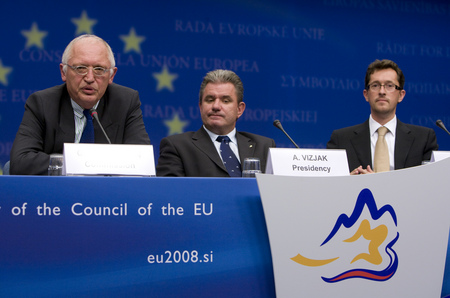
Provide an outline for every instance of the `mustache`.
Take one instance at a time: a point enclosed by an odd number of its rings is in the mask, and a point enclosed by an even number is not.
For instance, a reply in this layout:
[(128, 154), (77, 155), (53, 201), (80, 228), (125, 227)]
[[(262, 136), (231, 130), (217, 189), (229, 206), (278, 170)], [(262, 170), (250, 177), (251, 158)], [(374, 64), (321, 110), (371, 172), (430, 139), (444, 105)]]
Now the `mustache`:
[(382, 100), (386, 100), (389, 101), (389, 98), (385, 96), (380, 96), (376, 98), (376, 101)]

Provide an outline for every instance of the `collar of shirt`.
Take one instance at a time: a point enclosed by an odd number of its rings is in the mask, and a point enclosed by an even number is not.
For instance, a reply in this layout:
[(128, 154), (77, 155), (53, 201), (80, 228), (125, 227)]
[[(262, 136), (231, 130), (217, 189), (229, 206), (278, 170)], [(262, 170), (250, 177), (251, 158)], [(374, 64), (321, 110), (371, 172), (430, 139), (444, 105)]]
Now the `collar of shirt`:
[[(390, 170), (395, 170), (395, 160), (394, 156), (395, 150), (395, 137), (396, 133), (397, 119), (395, 115), (394, 118), (384, 125), (389, 131), (385, 134), (385, 139), (388, 146), (390, 163)], [(374, 120), (370, 114), (369, 123), (370, 134), (371, 144), (371, 148), (372, 166), (374, 162), (374, 157), (375, 147), (378, 137), (377, 131), (379, 127), (383, 126)]]
[[(240, 163), (240, 160), (237, 142), (236, 133), (236, 128), (234, 128), (227, 136), (229, 137), (231, 141), (229, 144), (231, 149), (236, 156)], [(220, 157), (221, 157), (220, 151), (220, 147), (221, 143), (216, 141), (216, 140), (219, 135), (216, 134), (210, 131), (204, 126), (203, 127), (210, 137)]]
[(397, 119), (395, 114), (394, 117), (394, 118), (384, 125), (382, 125), (375, 121), (372, 117), (372, 115), (370, 115), (369, 122), (370, 133), (371, 137), (375, 136), (375, 134), (377, 138), (377, 131), (379, 127), (384, 126), (389, 130), (387, 134), (391, 133), (395, 140), (396, 129), (397, 123)]
[[(79, 118), (82, 119), (84, 116), (83, 111), (85, 110), (80, 106), (72, 99), (71, 100), (71, 104), (74, 111), (74, 115)], [(97, 109), (98, 105), (99, 105), (99, 101), (98, 101), (93, 108), (96, 109)]]

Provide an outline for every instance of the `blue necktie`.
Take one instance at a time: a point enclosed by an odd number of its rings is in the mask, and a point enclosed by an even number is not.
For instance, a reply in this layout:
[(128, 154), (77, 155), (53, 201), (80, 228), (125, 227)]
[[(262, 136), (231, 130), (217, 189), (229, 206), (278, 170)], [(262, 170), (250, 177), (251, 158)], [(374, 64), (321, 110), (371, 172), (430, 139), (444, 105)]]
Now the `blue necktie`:
[(83, 113), (86, 118), (86, 125), (84, 129), (83, 133), (80, 140), (80, 143), (94, 143), (95, 141), (94, 131), (93, 120), (89, 110), (87, 109), (86, 108), (83, 112)]
[(231, 177), (240, 177), (242, 176), (241, 171), (241, 166), (239, 162), (229, 145), (230, 139), (228, 136), (218, 136), (216, 140), (216, 141), (221, 142), (220, 148), (220, 152), (222, 157), (223, 162), (228, 172)]

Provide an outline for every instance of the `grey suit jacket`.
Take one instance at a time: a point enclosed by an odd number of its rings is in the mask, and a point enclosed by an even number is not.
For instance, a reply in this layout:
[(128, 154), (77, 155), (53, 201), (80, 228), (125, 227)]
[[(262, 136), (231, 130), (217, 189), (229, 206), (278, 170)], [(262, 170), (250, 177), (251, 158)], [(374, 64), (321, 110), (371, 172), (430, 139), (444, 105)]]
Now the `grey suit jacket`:
[[(396, 136), (394, 154), (395, 169), (401, 169), (421, 165), (422, 161), (426, 160), (430, 160), (433, 149), (438, 151), (438, 147), (435, 133), (433, 129), (404, 123), (398, 120), (397, 121)], [(370, 138), (369, 119), (361, 124), (336, 130), (333, 132), (327, 145), (327, 149), (345, 149), (346, 151), (350, 172), (361, 165), (366, 168), (369, 164), (373, 170), (372, 162)]]
[[(63, 143), (73, 143), (75, 139), (75, 128), (74, 113), (65, 83), (54, 87), (33, 93), (26, 101), (24, 115), (12, 147), (10, 156), (11, 164), (10, 170), (11, 174), (22, 175), (46, 175), (49, 161), (49, 155), (53, 153), (63, 153)], [(144, 125), (138, 92), (132, 89), (115, 84), (110, 84), (107, 89), (97, 108), (99, 118), (112, 144), (151, 144)], [(96, 121), (94, 121), (95, 143), (108, 143)]]
[[(162, 139), (160, 145), (160, 156), (156, 168), (157, 176), (176, 176), (180, 177), (184, 176), (193, 177), (230, 177), (209, 135), (202, 126), (198, 131), (194, 132), (193, 131), (167, 137)], [(275, 147), (275, 143), (273, 139), (246, 132), (236, 132), (238, 147), (241, 162), (247, 157), (258, 157), (261, 161), (261, 165), (262, 171), (265, 171), (267, 155), (269, 147)]]

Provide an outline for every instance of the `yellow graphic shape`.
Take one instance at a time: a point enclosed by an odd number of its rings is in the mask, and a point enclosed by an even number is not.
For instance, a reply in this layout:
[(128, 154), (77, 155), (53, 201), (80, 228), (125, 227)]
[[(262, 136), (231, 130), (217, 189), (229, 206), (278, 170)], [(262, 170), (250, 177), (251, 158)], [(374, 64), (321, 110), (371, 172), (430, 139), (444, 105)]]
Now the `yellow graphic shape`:
[(334, 258), (330, 259), (318, 260), (314, 259), (310, 259), (298, 254), (298, 255), (290, 259), (302, 265), (303, 265), (311, 267), (316, 267), (326, 265), (338, 259), (339, 257)]
[(388, 233), (388, 229), (385, 225), (381, 225), (371, 230), (370, 224), (368, 220), (363, 220), (355, 235), (348, 239), (343, 242), (353, 242), (357, 240), (362, 236), (366, 239), (370, 241), (368, 249), (370, 253), (362, 253), (357, 255), (351, 262), (352, 263), (358, 260), (363, 259), (373, 264), (378, 265), (382, 263), (382, 257), (379, 252), (378, 249), (387, 237)]
[(75, 35), (81, 35), (82, 33), (91, 34), (93, 33), (92, 27), (97, 23), (97, 19), (90, 19), (88, 16), (86, 11), (84, 10), (81, 15), (80, 18), (73, 18), (71, 19), (72, 23), (76, 25), (77, 29)]
[(9, 85), (8, 84), (7, 76), (11, 71), (12, 73), (13, 68), (11, 67), (4, 66), (1, 59), (0, 60), (0, 83), (1, 83), (5, 86)]
[(31, 27), (30, 30), (23, 30), (22, 29), (21, 34), (28, 39), (27, 40), (25, 47), (27, 49), (34, 45), (35, 46), (40, 49), (44, 48), (43, 44), (42, 39), (48, 35), (48, 31), (40, 31), (36, 22), (33, 22)]
[(119, 37), (125, 44), (124, 53), (125, 53), (129, 52), (133, 50), (140, 55), (141, 51), (140, 45), (146, 38), (143, 36), (138, 36), (136, 33), (135, 29), (132, 27), (130, 30), (128, 35), (120, 35)]
[(174, 114), (174, 115), (173, 119), (164, 121), (165, 124), (169, 129), (168, 135), (178, 134), (179, 133), (183, 133), (184, 131), (185, 126), (186, 126), (190, 123), (187, 121), (183, 121), (179, 118), (178, 114)]
[(173, 80), (177, 79), (179, 75), (175, 74), (171, 74), (168, 69), (166, 65), (164, 65), (162, 70), (161, 73), (153, 73), (153, 77), (158, 81), (158, 83), (156, 91), (159, 91), (165, 88), (172, 92), (174, 91), (173, 84), (172, 85)]

